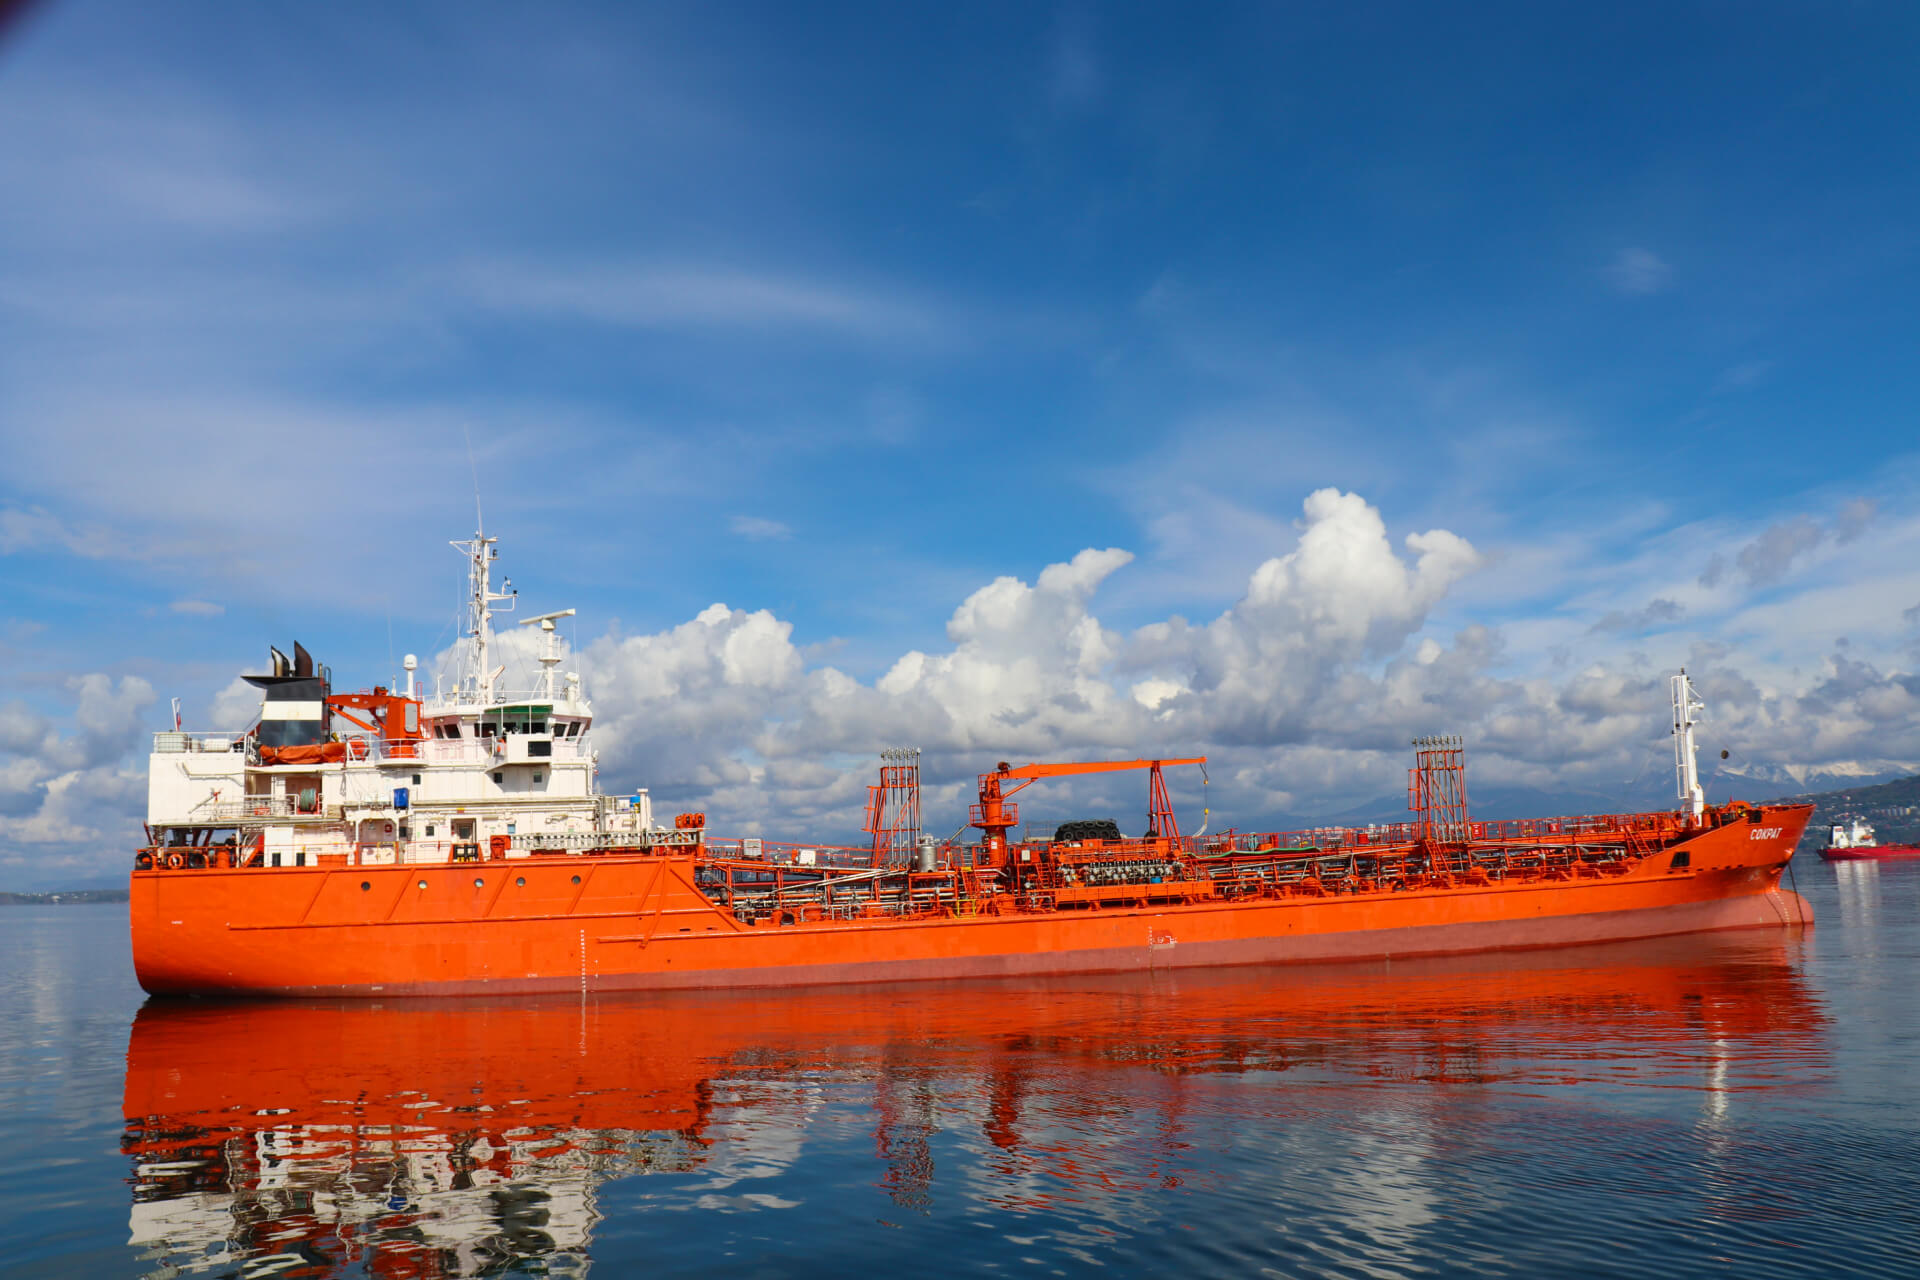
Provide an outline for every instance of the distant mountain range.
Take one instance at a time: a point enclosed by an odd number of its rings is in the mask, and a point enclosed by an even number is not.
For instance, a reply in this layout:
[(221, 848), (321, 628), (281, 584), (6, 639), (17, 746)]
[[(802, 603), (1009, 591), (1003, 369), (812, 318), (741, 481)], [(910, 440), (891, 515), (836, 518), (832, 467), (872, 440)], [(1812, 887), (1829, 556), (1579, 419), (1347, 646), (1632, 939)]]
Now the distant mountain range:
[(111, 903), (128, 901), (129, 893), (125, 888), (115, 889), (75, 890), (44, 893), (20, 893), (0, 891), (0, 905), (74, 904), (91, 903)]
[(1811, 794), (1866, 787), (1900, 780), (1920, 773), (1920, 763), (1884, 761), (1843, 762), (1820, 767), (1793, 765), (1777, 766), (1749, 764), (1723, 770), (1726, 776), (1750, 780), (1757, 784), (1793, 788), (1802, 793)]

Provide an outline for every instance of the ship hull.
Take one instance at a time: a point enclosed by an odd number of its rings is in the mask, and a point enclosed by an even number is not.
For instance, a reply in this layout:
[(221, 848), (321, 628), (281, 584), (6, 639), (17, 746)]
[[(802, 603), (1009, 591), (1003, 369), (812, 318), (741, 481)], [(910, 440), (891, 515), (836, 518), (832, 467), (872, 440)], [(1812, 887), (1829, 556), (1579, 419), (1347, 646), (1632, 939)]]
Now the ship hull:
[(1888, 861), (1908, 859), (1920, 859), (1920, 845), (1907, 845), (1903, 844), (1833, 848), (1823, 848), (1819, 853), (1822, 860), (1832, 862), (1863, 861)]
[(134, 873), (130, 907), (137, 976), (151, 994), (224, 993), (362, 995), (572, 992), (800, 985), (1362, 959), (1559, 946), (1727, 929), (1811, 925), (1811, 908), (1778, 881), (1810, 810), (1765, 810), (1646, 856), (1617, 873), (1349, 893), (1290, 892), (1269, 898), (1221, 901), (1195, 890), (1191, 901), (1030, 912), (995, 903), (976, 914), (743, 924), (696, 889), (691, 857), (547, 857), (454, 865)]

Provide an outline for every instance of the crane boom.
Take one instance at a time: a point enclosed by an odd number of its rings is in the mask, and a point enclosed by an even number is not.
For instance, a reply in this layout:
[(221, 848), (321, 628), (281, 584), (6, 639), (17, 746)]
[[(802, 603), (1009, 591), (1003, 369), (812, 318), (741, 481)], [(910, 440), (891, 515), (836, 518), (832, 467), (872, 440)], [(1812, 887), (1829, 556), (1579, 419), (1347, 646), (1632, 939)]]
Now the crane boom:
[(1206, 763), (1207, 757), (1151, 760), (1145, 759), (1109, 762), (1038, 763), (1009, 768), (1003, 763), (995, 773), (1001, 777), (1025, 780), (1022, 785), (1040, 778)]
[(1006, 798), (1037, 779), (1139, 769), (1149, 769), (1149, 835), (1178, 837), (1179, 833), (1162, 776), (1163, 767), (1171, 765), (1205, 765), (1207, 757), (1094, 762), (1036, 763), (1015, 767), (1004, 761), (993, 771), (979, 776), (978, 800), (970, 815), (971, 825), (981, 829), (990, 854), (996, 858), (1005, 848), (1007, 830), (1018, 824), (1018, 807), (1008, 804)]

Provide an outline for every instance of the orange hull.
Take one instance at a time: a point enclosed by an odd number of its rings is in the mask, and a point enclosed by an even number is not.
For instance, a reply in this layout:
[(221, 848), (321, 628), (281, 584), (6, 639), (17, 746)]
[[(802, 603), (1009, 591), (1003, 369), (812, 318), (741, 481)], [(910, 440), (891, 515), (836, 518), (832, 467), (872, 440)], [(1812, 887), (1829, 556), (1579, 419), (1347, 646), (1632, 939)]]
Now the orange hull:
[(617, 990), (753, 986), (1107, 971), (1437, 954), (1564, 945), (1722, 929), (1809, 924), (1810, 907), (1778, 884), (1812, 807), (1749, 808), (1729, 821), (1601, 871), (1586, 866), (1502, 880), (1329, 892), (1315, 883), (1252, 899), (1222, 900), (1195, 891), (1188, 901), (1017, 911), (1008, 895), (975, 913), (748, 925), (698, 890), (691, 856), (554, 856), (465, 864), (134, 872), (130, 886), (133, 950), (138, 980), (151, 993), (395, 994)]

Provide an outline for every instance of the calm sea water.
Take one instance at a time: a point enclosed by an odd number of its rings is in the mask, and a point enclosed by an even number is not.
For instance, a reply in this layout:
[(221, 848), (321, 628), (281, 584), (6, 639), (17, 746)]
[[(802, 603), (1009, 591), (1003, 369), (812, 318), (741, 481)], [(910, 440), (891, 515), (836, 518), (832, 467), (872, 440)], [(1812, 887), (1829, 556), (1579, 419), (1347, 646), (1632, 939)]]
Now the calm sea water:
[(131, 978), (123, 907), (0, 908), (0, 1275), (1244, 1275), (1913, 1275), (1919, 1272), (1920, 864), (1831, 868), (1804, 860), (1796, 869), (1820, 923), (1807, 934), (1757, 932), (1455, 961), (668, 998), (288, 1004), (145, 1003)]

